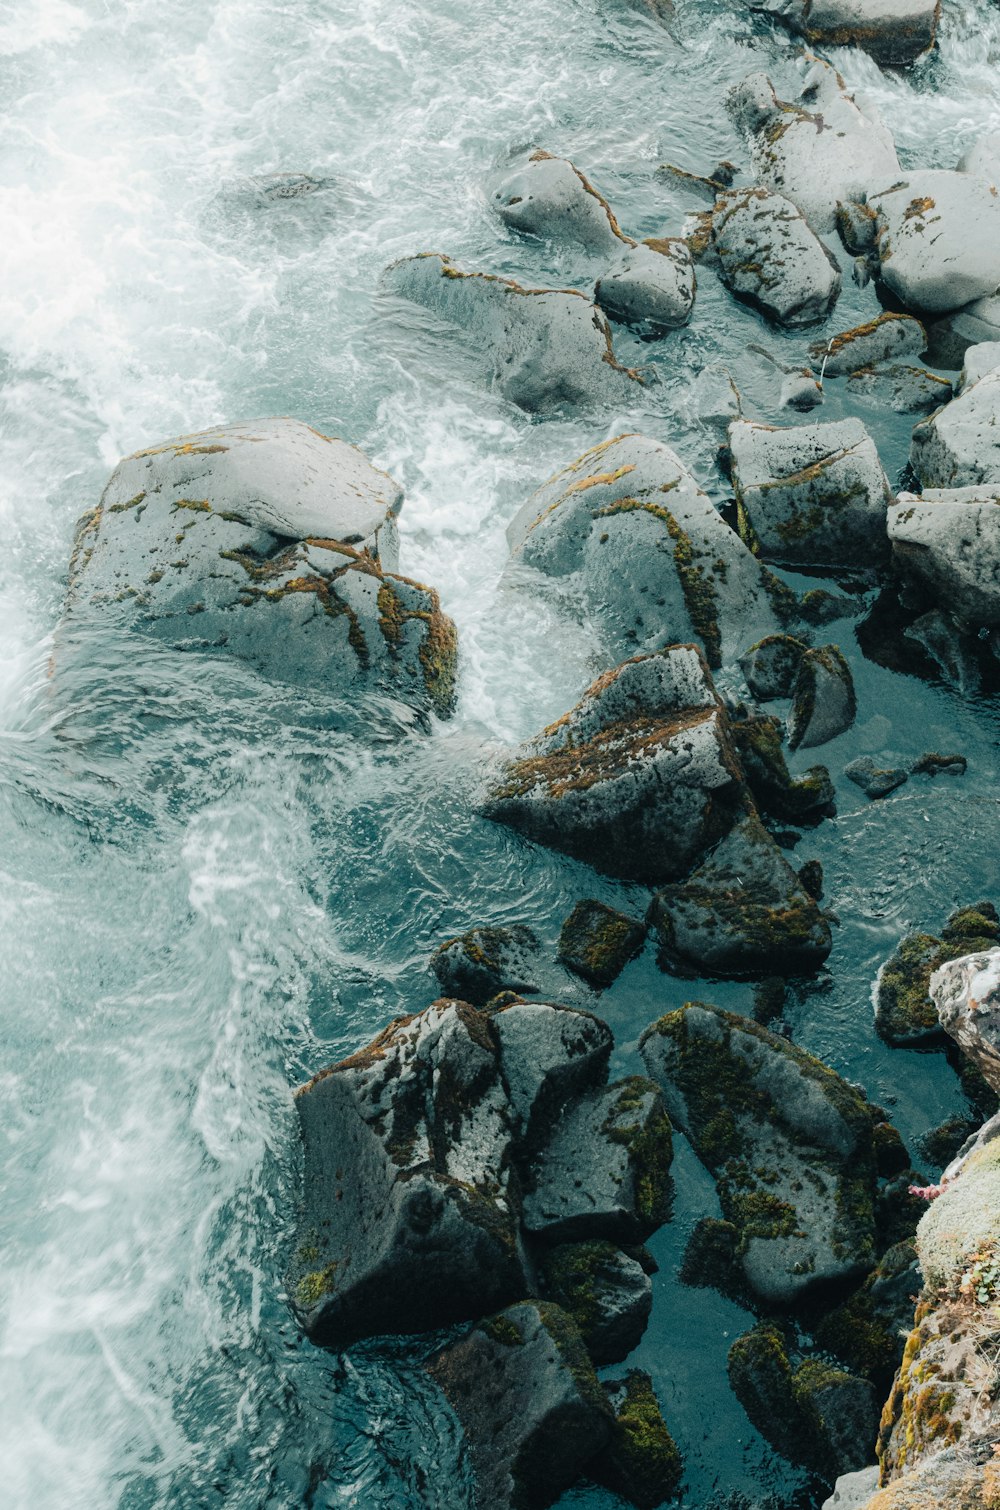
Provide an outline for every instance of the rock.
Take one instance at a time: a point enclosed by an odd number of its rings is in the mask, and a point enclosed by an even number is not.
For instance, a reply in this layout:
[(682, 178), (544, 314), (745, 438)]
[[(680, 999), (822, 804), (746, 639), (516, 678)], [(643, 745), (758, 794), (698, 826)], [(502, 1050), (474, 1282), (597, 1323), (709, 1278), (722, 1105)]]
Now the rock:
[(571, 407), (634, 403), (642, 392), (642, 379), (616, 361), (606, 319), (584, 294), (571, 290), (527, 289), (511, 280), (484, 273), (463, 271), (450, 258), (436, 254), (423, 254), (392, 263), (383, 276), (385, 291), (429, 309), (460, 331), (470, 351), (482, 362), (486, 378), (506, 400), (531, 413), (546, 413)]
[(743, 642), (750, 625), (766, 633), (778, 627), (778, 612), (787, 609), (780, 586), (725, 522), (672, 449), (645, 436), (625, 434), (582, 455), (530, 497), (507, 529), (513, 568), (524, 565), (555, 579), (588, 609), (598, 609), (610, 653), (619, 656), (693, 638), (700, 640), (710, 664), (717, 666)]
[(876, 1030), (883, 1039), (894, 1046), (913, 1048), (940, 1045), (946, 1024), (941, 1021), (932, 992), (934, 973), (947, 963), (975, 951), (991, 948), (1000, 935), (995, 909), (989, 903), (980, 903), (977, 907), (962, 909), (948, 921), (940, 938), (926, 933), (914, 933), (903, 939), (896, 953), (879, 970), (873, 994)]
[(909, 774), (901, 768), (880, 768), (871, 756), (864, 755), (854, 759), (845, 766), (844, 774), (870, 798), (875, 799), (886, 796), (906, 782)]
[(584, 900), (577, 904), (563, 924), (558, 945), (558, 958), (565, 966), (597, 988), (602, 989), (612, 984), (626, 964), (640, 951), (646, 935), (646, 925), (595, 900)]
[(920, 1461), (913, 1470), (890, 1482), (876, 1493), (864, 1506), (864, 1510), (990, 1510), (1000, 1492), (1000, 1478), (996, 1465), (996, 1428), (995, 1424), (986, 1434), (942, 1448), (933, 1457)]
[(835, 214), (836, 227), (846, 250), (866, 264), (875, 248), (877, 239), (877, 217), (865, 202), (848, 199), (837, 203)]
[(670, 1167), (672, 1156), (671, 1128), (658, 1088), (644, 1077), (634, 1076), (586, 1094), (565, 1110), (524, 1177), (523, 1222), (526, 1231), (549, 1242), (578, 1242), (601, 1236), (626, 1245), (642, 1242), (667, 1219), (671, 1192)]
[(607, 201), (587, 178), (569, 161), (539, 150), (504, 176), (493, 196), (493, 205), (500, 218), (513, 229), (555, 243), (576, 245), (597, 257), (616, 258), (626, 245), (632, 244), (623, 234)]
[(676, 1495), (682, 1472), (681, 1457), (664, 1421), (649, 1375), (642, 1370), (630, 1370), (622, 1380), (605, 1381), (603, 1385), (615, 1414), (615, 1423), (610, 1444), (590, 1466), (590, 1472), (596, 1481), (641, 1510), (653, 1510)]
[(774, 634), (766, 637), (749, 648), (739, 659), (739, 665), (752, 696), (761, 701), (791, 697), (801, 660), (808, 647), (803, 641), (786, 634)]
[(857, 615), (861, 606), (857, 599), (831, 593), (823, 589), (814, 588), (803, 594), (799, 604), (799, 616), (804, 622), (817, 626), (826, 625), (844, 617), (853, 617)]
[[(977, 945), (965, 930), (954, 941), (964, 948), (964, 954), (940, 966), (931, 977), (929, 990), (941, 1025), (977, 1067), (993, 1089), (1000, 1092), (1000, 949), (987, 950), (983, 945)], [(1000, 937), (994, 918), (990, 920), (995, 937)]]
[(733, 294), (779, 325), (796, 327), (814, 324), (828, 316), (841, 291), (841, 274), (835, 260), (790, 200), (763, 187), (728, 191), (717, 200), (712, 219), (712, 247), (717, 257), (720, 277)]
[(782, 1018), (785, 1008), (787, 992), (787, 981), (779, 976), (766, 978), (754, 984), (752, 1014), (755, 1021), (764, 1026)]
[(696, 281), (693, 261), (686, 241), (678, 237), (646, 240), (623, 251), (609, 271), (600, 278), (595, 287), (595, 302), (611, 320), (633, 327), (648, 338), (655, 338), (683, 325), (690, 319), (695, 297)]
[(669, 163), (661, 163), (656, 170), (656, 176), (664, 180), (669, 186), (689, 193), (694, 197), (712, 204), (718, 195), (726, 190), (732, 184), (732, 178), (723, 179), (698, 175)]
[(874, 1454), (874, 1440), (879, 1410), (874, 1389), (870, 1382), (843, 1372), (816, 1358), (810, 1358), (800, 1365), (793, 1376), (796, 1400), (810, 1429), (810, 1438), (819, 1448), (818, 1457), (828, 1472), (835, 1472), (841, 1467), (857, 1471), (869, 1464)]
[(660, 934), (660, 956), (663, 967), (693, 969), (699, 974), (738, 978), (781, 973), (791, 975), (810, 973), (821, 966), (831, 949), (830, 926), (755, 814), (741, 820), (685, 881), (662, 888), (654, 899), (651, 917)]
[(744, 420), (735, 421), (729, 429), (734, 487), (741, 535), (764, 558), (791, 563), (853, 566), (879, 563), (888, 554), (885, 538), (887, 511), (892, 495), (874, 443), (858, 419), (777, 428)]
[(509, 927), (478, 927), (441, 944), (431, 957), (430, 966), (444, 994), (481, 1006), (503, 991), (525, 994), (536, 994), (541, 988), (535, 981), (540, 972), (539, 943), (533, 932), (522, 924)]
[(697, 1155), (715, 1177), (724, 1217), (736, 1227), (738, 1264), (751, 1291), (767, 1305), (792, 1306), (816, 1286), (866, 1273), (874, 1261), (874, 1169), (871, 1110), (860, 1095), (818, 1060), (751, 1021), (698, 1002), (662, 1018), (643, 1033), (639, 1047), (650, 1076), (661, 1086), (671, 1120), (687, 1134)]
[(487, 816), (622, 879), (653, 881), (681, 873), (691, 861), (730, 827), (744, 791), (728, 738), (725, 717), (703, 657), (695, 646), (674, 646), (660, 653), (627, 661), (592, 684), (575, 708), (522, 748), (491, 788), (483, 810)]
[(730, 92), (725, 103), (736, 128), (747, 137), (754, 174), (762, 185), (785, 196), (799, 209), (817, 233), (834, 230), (839, 202), (865, 200), (875, 188), (895, 181), (900, 171), (892, 136), (873, 107), (848, 94), (842, 78), (832, 67), (816, 58), (808, 72), (798, 101), (780, 101), (769, 79), (761, 72), (751, 74)]
[(949, 382), (924, 368), (908, 365), (888, 364), (864, 369), (850, 374), (847, 384), (848, 393), (855, 398), (863, 398), (897, 413), (927, 413), (949, 402), (954, 393)]
[(825, 402), (822, 385), (809, 370), (798, 372), (791, 372), (784, 376), (779, 395), (779, 407), (792, 409), (798, 412), (808, 412)]
[(66, 616), (69, 624), (100, 618), (187, 650), (234, 654), (278, 682), (327, 689), (334, 697), (375, 690), (445, 717), (453, 705), (456, 663), (456, 633), (432, 589), (391, 574), (385, 567), (395, 561), (399, 487), (354, 448), (288, 418), (223, 427), (163, 444), (128, 458), (117, 467), (96, 509), (80, 520), (71, 563)]
[(1000, 486), (1000, 370), (996, 369), (965, 389), (955, 398), (914, 428), (909, 461), (922, 485), (924, 497), (930, 489), (959, 490), (984, 484)]
[(964, 1116), (952, 1116), (917, 1139), (916, 1145), (922, 1159), (933, 1168), (943, 1170), (958, 1154), (962, 1146), (977, 1132), (977, 1123)]
[(903, 639), (918, 646), (935, 672), (948, 684), (959, 690), (963, 696), (975, 697), (982, 689), (982, 648), (969, 632), (961, 630), (951, 618), (939, 609), (933, 609), (919, 616), (902, 629)]
[(856, 714), (856, 697), (849, 665), (837, 645), (828, 645), (809, 650), (802, 658), (793, 694), (793, 703), (789, 719), (789, 744), (792, 749), (815, 747), (837, 737), (852, 725)]
[(961, 367), (968, 348), (978, 343), (991, 343), (1000, 339), (1000, 296), (991, 294), (931, 322), (927, 322), (929, 358), (935, 366), (957, 369)]
[(823, 1503), (820, 1510), (865, 1510), (871, 1497), (879, 1487), (879, 1472), (877, 1464), (855, 1472), (838, 1476), (831, 1494)]
[(804, 864), (797, 872), (799, 882), (805, 892), (817, 902), (822, 901), (824, 885), (824, 876), (822, 864), (819, 860), (813, 859)]
[(939, 774), (960, 775), (965, 774), (968, 766), (967, 757), (957, 753), (945, 754), (937, 752), (924, 752), (911, 767), (911, 774), (925, 774), (933, 778)]
[(751, 1421), (782, 1457), (801, 1462), (809, 1454), (804, 1440), (804, 1424), (796, 1407), (793, 1373), (788, 1356), (789, 1340), (783, 1328), (778, 1324), (767, 1322), (757, 1325), (733, 1343), (728, 1353), (727, 1366), (731, 1387)]
[(909, 65), (933, 46), (940, 9), (939, 0), (755, 0), (755, 7), (775, 16), (815, 47), (859, 46), (883, 66)]
[(1000, 132), (990, 132), (981, 136), (965, 152), (956, 166), (958, 171), (983, 176), (995, 183), (1000, 175)]
[(818, 765), (792, 779), (781, 748), (782, 724), (776, 717), (761, 716), (731, 722), (730, 734), (747, 782), (761, 810), (783, 821), (800, 824), (816, 824), (834, 811), (835, 790), (827, 768)]
[(532, 1156), (544, 1142), (567, 1103), (605, 1082), (613, 1039), (607, 1025), (592, 1014), (555, 1005), (513, 1002), (489, 1014), (489, 1037), (497, 1046), (507, 1101), (507, 1119), (521, 1155)]
[(1000, 341), (986, 341), (970, 346), (965, 352), (959, 384), (959, 391), (963, 391), (1000, 366)]
[(851, 1372), (872, 1381), (883, 1395), (888, 1392), (895, 1372), (902, 1360), (905, 1339), (911, 1329), (914, 1301), (923, 1286), (913, 1241), (907, 1240), (895, 1245), (886, 1252), (862, 1285), (839, 1306), (823, 1315), (812, 1334), (817, 1345), (843, 1362)]
[(688, 404), (693, 417), (701, 424), (725, 430), (730, 422), (741, 415), (741, 398), (731, 374), (727, 368), (720, 364), (708, 364), (694, 376), (687, 394)]
[(942, 169), (926, 169), (890, 177), (891, 186), (869, 196), (869, 205), (877, 212), (880, 277), (907, 310), (936, 314), (950, 312), (995, 292), (1000, 285), (1000, 197), (988, 178)]
[(539, 1267), (544, 1294), (569, 1314), (578, 1327), (591, 1359), (598, 1365), (619, 1362), (638, 1345), (646, 1328), (652, 1305), (652, 1282), (637, 1260), (605, 1240), (561, 1245), (543, 1256)]
[(902, 494), (888, 512), (888, 530), (894, 568), (905, 580), (916, 585), (931, 601), (939, 604), (961, 625), (970, 630), (1000, 625), (1000, 482), (993, 491), (983, 488), (928, 489), (922, 496)]
[(530, 1299), (478, 1324), (467, 1336), (441, 1351), (428, 1365), (428, 1370), (448, 1398), (464, 1429), (476, 1484), (476, 1503), (494, 1510), (542, 1510), (575, 1481), (611, 1438), (614, 1418), (574, 1322), (557, 1306)]

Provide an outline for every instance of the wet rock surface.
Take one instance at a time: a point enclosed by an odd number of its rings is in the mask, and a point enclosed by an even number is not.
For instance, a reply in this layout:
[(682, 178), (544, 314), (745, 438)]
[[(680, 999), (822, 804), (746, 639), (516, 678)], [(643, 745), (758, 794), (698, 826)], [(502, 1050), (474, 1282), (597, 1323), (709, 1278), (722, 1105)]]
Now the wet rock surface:
[(563, 923), (558, 946), (558, 959), (569, 969), (599, 989), (611, 985), (631, 958), (641, 949), (646, 936), (646, 925), (598, 901), (584, 900), (579, 903)]
[(916, 585), (931, 603), (939, 605), (953, 618), (973, 630), (1000, 625), (1000, 483), (995, 487), (928, 488), (921, 496), (902, 494), (889, 510), (888, 529), (894, 568), (904, 580)]
[(1000, 443), (997, 438), (997, 425), (1000, 412), (1000, 370), (994, 369), (975, 382), (965, 386), (960, 394), (915, 428), (911, 445), (910, 462), (925, 491), (933, 489), (962, 489), (983, 484), (1000, 484)]
[(596, 1365), (620, 1362), (636, 1347), (645, 1330), (652, 1307), (652, 1281), (638, 1260), (606, 1240), (559, 1245), (543, 1257), (540, 1274), (544, 1295), (567, 1311), (579, 1328), (586, 1347)]
[(758, 0), (756, 7), (780, 20), (814, 46), (859, 46), (884, 66), (909, 65), (934, 45), (940, 10), (939, 0)]
[(444, 941), (431, 956), (430, 967), (444, 993), (480, 1007), (502, 992), (508, 991), (520, 994), (536, 994), (542, 987), (537, 983), (544, 971), (538, 940), (531, 930), (521, 924), (505, 928), (493, 926), (474, 928), (457, 938)]
[(941, 314), (994, 294), (1000, 284), (1000, 202), (995, 185), (986, 177), (940, 169), (922, 170), (895, 177), (869, 200), (877, 216), (880, 277), (905, 308), (917, 313)]
[(842, 332), (825, 341), (818, 341), (809, 347), (810, 358), (817, 367), (822, 367), (826, 377), (848, 376), (861, 370), (902, 357), (919, 355), (926, 348), (927, 340), (923, 325), (912, 316), (895, 313), (884, 313), (871, 322)]
[(839, 647), (828, 645), (806, 651), (800, 662), (793, 693), (792, 708), (789, 717), (788, 737), (791, 748), (811, 748), (823, 744), (845, 732), (854, 721), (857, 709), (856, 697), (850, 667)]
[(836, 262), (792, 201), (781, 194), (759, 187), (729, 191), (717, 200), (712, 216), (711, 244), (722, 281), (736, 297), (748, 303), (778, 325), (791, 327), (806, 326), (822, 321), (832, 311), (841, 291), (841, 274)]
[(940, 1017), (932, 994), (931, 983), (935, 973), (949, 961), (992, 947), (1000, 934), (996, 910), (991, 903), (982, 902), (955, 912), (944, 926), (940, 937), (925, 933), (914, 933), (904, 938), (897, 951), (879, 970), (874, 992), (876, 1030), (887, 1042), (903, 1047), (941, 1044), (946, 1025)]
[(695, 298), (696, 282), (694, 266), (687, 242), (679, 237), (648, 240), (629, 247), (597, 282), (594, 297), (597, 304), (612, 321), (632, 326), (647, 337), (654, 338), (687, 323), (691, 316)]
[(615, 1415), (611, 1441), (590, 1469), (597, 1481), (640, 1510), (652, 1510), (676, 1496), (682, 1471), (680, 1454), (665, 1424), (649, 1375), (641, 1370), (630, 1370), (622, 1380), (605, 1381), (603, 1386)]

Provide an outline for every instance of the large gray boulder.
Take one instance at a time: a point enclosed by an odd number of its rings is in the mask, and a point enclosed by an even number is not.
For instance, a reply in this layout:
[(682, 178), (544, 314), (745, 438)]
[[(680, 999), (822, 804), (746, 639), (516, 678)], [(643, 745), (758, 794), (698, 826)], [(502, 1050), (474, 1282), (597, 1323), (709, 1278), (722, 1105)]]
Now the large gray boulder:
[(930, 990), (942, 1026), (977, 1067), (994, 1090), (1000, 1091), (1000, 948), (989, 951), (970, 954), (942, 965), (931, 977)]
[(1000, 484), (1000, 369), (993, 369), (967, 387), (956, 397), (915, 427), (911, 441), (910, 462), (924, 489), (961, 489), (981, 484)]
[(935, 603), (969, 629), (1000, 626), (1000, 480), (994, 489), (979, 487), (926, 490), (923, 495), (901, 494), (889, 511), (888, 528), (894, 567), (902, 576), (916, 583)]
[(561, 245), (574, 245), (595, 256), (607, 259), (615, 259), (627, 245), (635, 245), (622, 232), (607, 200), (571, 161), (536, 149), (523, 161), (504, 174), (491, 197), (495, 210), (504, 223), (519, 232)]
[(847, 93), (842, 77), (826, 63), (816, 60), (809, 70), (798, 100), (780, 100), (765, 73), (752, 73), (731, 91), (725, 102), (736, 127), (747, 137), (755, 176), (761, 184), (795, 203), (815, 232), (833, 231), (839, 202), (865, 200), (871, 191), (895, 180), (900, 169), (892, 137), (874, 107)]
[(994, 294), (1000, 285), (1000, 196), (989, 178), (943, 169), (909, 172), (868, 197), (877, 216), (880, 275), (885, 284), (907, 309), (932, 314), (955, 310), (975, 300)]
[(495, 275), (464, 271), (448, 257), (429, 253), (402, 259), (386, 269), (382, 282), (386, 291), (430, 310), (457, 329), (471, 353), (481, 362), (484, 376), (510, 402), (531, 413), (574, 407), (635, 402), (643, 387), (639, 376), (616, 361), (607, 320), (586, 295), (572, 290), (531, 289)]
[(979, 137), (966, 151), (956, 165), (957, 171), (983, 176), (995, 183), (1000, 175), (1000, 132), (988, 132)]
[(940, 0), (753, 0), (753, 7), (777, 18), (815, 47), (859, 46), (884, 66), (908, 65), (933, 46), (940, 12)]
[(1000, 339), (975, 344), (966, 349), (957, 390), (960, 392), (973, 385), (992, 372), (1000, 368)]
[(697, 1002), (665, 1016), (645, 1031), (639, 1045), (649, 1074), (661, 1086), (671, 1120), (687, 1134), (698, 1156), (715, 1178), (724, 1215), (737, 1229), (737, 1260), (745, 1283), (764, 1304), (782, 1307), (795, 1304), (815, 1288), (867, 1272), (874, 1259), (874, 1165), (871, 1110), (861, 1096), (821, 1062), (749, 1020)]
[(741, 533), (749, 546), (766, 559), (798, 564), (863, 567), (882, 561), (888, 553), (885, 537), (887, 511), (892, 495), (874, 443), (859, 420), (853, 419), (780, 428), (743, 420), (735, 421), (729, 429), (733, 482)]
[(170, 441), (128, 458), (117, 467), (97, 507), (80, 521), (70, 567), (66, 626), (98, 620), (153, 636), (178, 648), (236, 654), (276, 681), (328, 690), (336, 696), (376, 690), (443, 715), (452, 709), (456, 664), (456, 634), (432, 589), (389, 573), (396, 558), (396, 516), (401, 489), (353, 447), (324, 437), (296, 420), (278, 419), (223, 427)]
[(728, 739), (726, 719), (703, 657), (696, 646), (674, 646), (657, 654), (631, 659), (593, 683), (577, 706), (519, 750), (490, 788), (483, 812), (534, 839), (627, 880), (656, 881), (682, 874), (692, 861), (731, 826), (744, 790)]
[(778, 585), (723, 519), (673, 450), (644, 435), (622, 435), (589, 451), (562, 470), (527, 500), (508, 528), (513, 568), (522, 564), (555, 579), (599, 619), (611, 656), (659, 648), (668, 643), (698, 639), (712, 667), (731, 657), (750, 634), (762, 637), (778, 628), (779, 618), (771, 599)]
[(779, 325), (796, 327), (814, 324), (828, 316), (841, 291), (841, 275), (837, 263), (789, 198), (761, 187), (731, 190), (717, 200), (711, 221), (712, 246), (717, 257), (720, 277), (730, 291)]
[(891, 312), (882, 314), (870, 322), (837, 334), (826, 341), (819, 341), (810, 346), (809, 353), (814, 366), (823, 368), (824, 377), (847, 376), (860, 370), (901, 357), (918, 355), (925, 349), (927, 342), (926, 332), (922, 324), (912, 316)]

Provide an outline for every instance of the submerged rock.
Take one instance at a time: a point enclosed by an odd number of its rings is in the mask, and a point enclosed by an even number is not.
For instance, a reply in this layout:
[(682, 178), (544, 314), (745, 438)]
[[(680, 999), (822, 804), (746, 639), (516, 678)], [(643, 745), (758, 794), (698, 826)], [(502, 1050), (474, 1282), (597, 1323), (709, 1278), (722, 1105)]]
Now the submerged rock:
[(961, 367), (967, 350), (976, 344), (1000, 341), (1000, 295), (991, 294), (927, 323), (929, 356), (936, 366), (957, 369)]
[(958, 489), (985, 484), (1000, 487), (1000, 369), (994, 369), (971, 385), (914, 429), (911, 445), (910, 462), (926, 493), (930, 489)]
[(749, 1020), (697, 1002), (661, 1019), (644, 1032), (639, 1046), (650, 1076), (660, 1084), (671, 1120), (687, 1134), (697, 1155), (715, 1177), (724, 1217), (735, 1227), (737, 1260), (748, 1288), (766, 1305), (793, 1306), (814, 1287), (866, 1273), (874, 1261), (874, 1208), (875, 1176), (871, 1110), (861, 1096), (821, 1062)]
[(815, 747), (837, 737), (852, 725), (856, 715), (856, 699), (852, 675), (848, 663), (837, 645), (827, 645), (808, 650), (801, 660), (793, 694), (793, 702), (789, 720), (789, 744), (792, 749)]
[(717, 257), (720, 276), (732, 293), (781, 326), (806, 326), (824, 319), (835, 305), (841, 289), (841, 274), (835, 260), (790, 199), (760, 187), (729, 191), (718, 199), (712, 217), (712, 246)]
[(908, 781), (908, 772), (901, 768), (879, 767), (871, 756), (865, 755), (856, 758), (847, 764), (844, 769), (845, 776), (856, 785), (872, 800), (886, 796)]
[(375, 690), (445, 717), (453, 704), (456, 666), (456, 633), (433, 590), (388, 572), (396, 557), (396, 515), (401, 489), (352, 446), (323, 436), (295, 420), (279, 419), (224, 427), (164, 443), (126, 459), (116, 469), (97, 508), (80, 520), (71, 563), (67, 612), (68, 624), (104, 619), (184, 649), (236, 655), (276, 681), (328, 690), (336, 696)]
[(598, 609), (609, 650), (615, 656), (692, 638), (700, 640), (710, 665), (717, 666), (755, 630), (763, 634), (778, 627), (778, 610), (785, 608), (780, 586), (721, 517), (677, 455), (664, 444), (641, 435), (624, 435), (583, 454), (530, 497), (507, 529), (514, 567), (522, 564), (557, 580), (589, 609)]
[(577, 1325), (592, 1361), (599, 1365), (621, 1361), (637, 1346), (646, 1328), (652, 1305), (652, 1281), (637, 1260), (606, 1240), (561, 1245), (545, 1254), (539, 1267), (544, 1295), (567, 1311)]
[(934, 45), (941, 0), (755, 0), (754, 8), (775, 16), (815, 47), (859, 46), (884, 66), (909, 65)]
[(950, 401), (953, 395), (952, 385), (946, 380), (922, 367), (899, 364), (887, 364), (862, 369), (851, 374), (846, 385), (851, 397), (861, 398), (880, 405), (896, 413), (927, 413)]
[(587, 296), (574, 290), (528, 289), (511, 280), (486, 273), (464, 271), (448, 257), (428, 253), (398, 261), (387, 268), (382, 281), (387, 291), (433, 311), (460, 331), (469, 348), (483, 361), (486, 377), (508, 401), (529, 412), (547, 412), (568, 407), (633, 403), (643, 387), (639, 376), (616, 361), (606, 319)]
[(886, 518), (892, 495), (874, 443), (859, 420), (846, 420), (778, 428), (739, 419), (729, 427), (733, 481), (741, 533), (748, 544), (765, 558), (792, 563), (858, 567), (874, 565), (886, 557)]
[(558, 946), (558, 958), (565, 966), (597, 988), (602, 989), (612, 984), (626, 964), (640, 951), (646, 935), (646, 925), (596, 900), (582, 900), (563, 923)]
[(995, 488), (975, 487), (948, 489), (928, 488), (922, 496), (902, 494), (888, 512), (888, 530), (894, 569), (969, 630), (1000, 625), (1000, 481)]
[(542, 988), (535, 982), (540, 973), (540, 952), (537, 938), (530, 929), (521, 924), (508, 927), (490, 926), (475, 928), (438, 946), (430, 960), (430, 967), (445, 994), (481, 1007), (501, 992), (510, 991), (519, 994), (535, 994)]
[(863, 369), (901, 357), (918, 355), (926, 348), (927, 340), (923, 325), (912, 316), (896, 313), (883, 313), (871, 322), (840, 333), (826, 342), (816, 342), (808, 350), (814, 365), (823, 365), (825, 377), (845, 376)]
[(952, 311), (995, 292), (1000, 285), (1000, 197), (988, 178), (942, 169), (925, 169), (890, 178), (891, 185), (868, 197), (877, 216), (880, 277), (907, 309), (933, 314)]
[(725, 103), (735, 125), (748, 138), (753, 172), (762, 185), (785, 196), (802, 212), (815, 232), (833, 231), (839, 202), (864, 200), (873, 189), (896, 180), (900, 168), (892, 137), (873, 106), (859, 104), (835, 69), (820, 60), (813, 60), (798, 100), (780, 100), (765, 73), (752, 73), (731, 91)]
[(590, 1472), (596, 1481), (641, 1510), (654, 1510), (676, 1494), (682, 1473), (681, 1457), (664, 1421), (649, 1375), (642, 1370), (630, 1370), (623, 1379), (605, 1381), (603, 1387), (613, 1408), (615, 1419), (611, 1441), (591, 1466)]

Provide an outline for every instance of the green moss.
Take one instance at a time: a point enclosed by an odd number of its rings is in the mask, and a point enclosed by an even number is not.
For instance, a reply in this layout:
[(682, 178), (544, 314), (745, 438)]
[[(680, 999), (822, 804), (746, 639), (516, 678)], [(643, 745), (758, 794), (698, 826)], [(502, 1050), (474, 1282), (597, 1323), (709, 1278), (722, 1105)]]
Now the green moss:
[(615, 980), (628, 960), (638, 952), (645, 936), (645, 926), (598, 901), (584, 900), (577, 904), (562, 926), (557, 954), (563, 964), (598, 987), (608, 986)]
[(296, 1284), (296, 1301), (303, 1310), (314, 1308), (326, 1296), (335, 1291), (335, 1276), (339, 1265), (335, 1260), (319, 1270), (310, 1271), (301, 1277)]
[(492, 1340), (505, 1347), (519, 1347), (524, 1345), (524, 1338), (519, 1328), (507, 1313), (500, 1313), (479, 1323), (480, 1330)]
[(1000, 931), (992, 903), (980, 903), (957, 911), (949, 918), (940, 938), (924, 933), (908, 935), (881, 971), (876, 990), (876, 1027), (881, 1037), (891, 1044), (907, 1044), (944, 1038), (929, 990), (931, 975), (945, 962), (963, 955), (996, 947)]
[(632, 1369), (621, 1384), (610, 1384), (608, 1390), (615, 1404), (616, 1424), (610, 1446), (597, 1462), (596, 1476), (601, 1483), (642, 1510), (653, 1510), (677, 1492), (682, 1474), (682, 1460), (678, 1449), (666, 1426), (649, 1375)]

